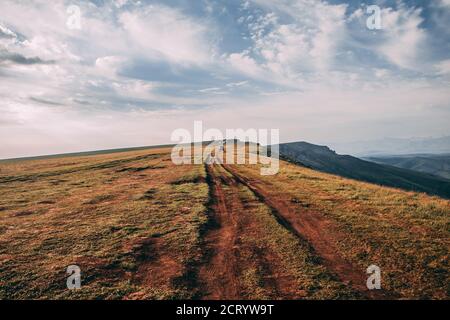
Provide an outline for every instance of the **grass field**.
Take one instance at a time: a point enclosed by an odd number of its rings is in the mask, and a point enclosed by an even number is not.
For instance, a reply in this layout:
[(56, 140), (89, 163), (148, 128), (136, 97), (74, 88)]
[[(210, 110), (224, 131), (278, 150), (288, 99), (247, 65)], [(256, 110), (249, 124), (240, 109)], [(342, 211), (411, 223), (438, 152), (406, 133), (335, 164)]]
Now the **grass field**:
[[(259, 176), (259, 165), (191, 165), (175, 166), (170, 159), (170, 148), (153, 149), (0, 163), (0, 299), (9, 299), (312, 299), (449, 299), (450, 201), (417, 193), (382, 187), (346, 179), (282, 162), (279, 174), (275, 176)], [(374, 264), (382, 270), (382, 290), (368, 291), (365, 285), (367, 267)], [(82, 270), (82, 289), (69, 291), (66, 286), (66, 267), (77, 264)]]

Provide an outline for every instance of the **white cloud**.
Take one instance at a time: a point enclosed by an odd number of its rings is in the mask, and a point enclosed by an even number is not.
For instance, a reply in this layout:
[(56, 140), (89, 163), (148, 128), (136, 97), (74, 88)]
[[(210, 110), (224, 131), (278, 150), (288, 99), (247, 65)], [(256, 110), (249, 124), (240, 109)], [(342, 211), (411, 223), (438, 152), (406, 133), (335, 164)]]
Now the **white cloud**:
[(157, 97), (154, 93), (154, 89), (158, 86), (156, 84), (138, 80), (128, 80), (123, 82), (115, 82), (112, 84), (114, 88), (118, 94), (124, 97), (132, 97), (136, 99), (154, 99)]
[(437, 74), (442, 75), (449, 75), (450, 73), (450, 58), (449, 60), (445, 60), (440, 62), (435, 65), (435, 69), (437, 70)]
[(226, 84), (227, 87), (231, 88), (240, 87), (245, 85), (248, 84), (248, 81), (241, 81), (239, 82), (234, 82)]
[(444, 7), (450, 7), (450, 0), (436, 0), (438, 3), (439, 4)]
[(95, 65), (96, 69), (97, 70), (99, 75), (111, 78), (115, 78), (120, 70), (125, 64), (128, 60), (124, 57), (116, 56), (107, 56), (105, 57), (101, 57), (96, 59)]
[(228, 60), (232, 67), (244, 74), (254, 78), (258, 78), (263, 77), (265, 73), (263, 69), (258, 65), (254, 59), (248, 56), (248, 54), (243, 52), (244, 53), (234, 53), (229, 55)]
[[(345, 37), (346, 32), (345, 19), (346, 5), (331, 5), (321, 1), (298, 0), (294, 1), (283, 0), (279, 1), (256, 0), (252, 2), (270, 11), (268, 13), (249, 19), (248, 27), (251, 38), (254, 44), (250, 50), (239, 53), (235, 53), (229, 56), (230, 63), (238, 70), (247, 75), (261, 80), (274, 82), (278, 84), (293, 87), (298, 87), (304, 72), (326, 72), (331, 69), (336, 57), (341, 42)], [(279, 16), (289, 16), (289, 19), (280, 20)]]
[(175, 9), (160, 5), (153, 5), (146, 8), (140, 8), (132, 12), (125, 12), (121, 14), (119, 19), (124, 28), (127, 32), (128, 36), (132, 41), (131, 45), (138, 47), (136, 49), (152, 58), (156, 59), (161, 58), (168, 59), (176, 63), (201, 64), (208, 63), (212, 61), (211, 57), (213, 53), (213, 42), (208, 36), (208, 27)]
[(198, 90), (198, 92), (203, 93), (217, 92), (218, 91), (222, 89), (217, 87), (213, 87), (211, 88), (207, 88)]
[(130, 0), (114, 0), (114, 4), (117, 8), (121, 8), (126, 5), (129, 1)]
[(18, 35), (7, 27), (0, 24), (0, 47), (4, 48), (5, 49), (9, 48), (11, 46), (17, 45), (20, 41)]
[(378, 78), (384, 78), (390, 75), (390, 71), (386, 69), (378, 69), (378, 68), (374, 70), (375, 72), (375, 76)]
[(425, 45), (426, 37), (426, 33), (420, 26), (424, 20), (421, 16), (421, 9), (416, 9), (408, 8), (403, 5), (396, 11), (389, 8), (383, 9), (381, 13), (383, 29), (385, 40), (377, 47), (377, 51), (388, 59), (392, 63), (402, 68), (414, 69), (418, 67), (418, 60), (420, 57), (420, 50)]
[[(292, 20), (290, 24), (280, 23), (273, 13), (267, 15), (262, 22), (262, 27), (270, 23), (274, 25), (273, 30), (267, 34), (260, 36), (256, 33), (256, 41), (261, 50), (266, 50), (266, 58), (276, 60), (271, 62), (281, 63), (281, 64), (290, 62), (299, 64), (303, 59), (303, 65), (312, 64), (313, 67), (323, 70), (327, 69), (335, 56), (337, 47), (342, 40), (346, 32), (345, 27), (345, 18), (346, 5), (332, 5), (322, 1), (301, 0), (293, 1), (284, 0), (271, 2), (264, 0), (255, 0), (255, 2), (260, 4), (282, 14), (290, 16)], [(270, 50), (275, 51), (270, 54)]]

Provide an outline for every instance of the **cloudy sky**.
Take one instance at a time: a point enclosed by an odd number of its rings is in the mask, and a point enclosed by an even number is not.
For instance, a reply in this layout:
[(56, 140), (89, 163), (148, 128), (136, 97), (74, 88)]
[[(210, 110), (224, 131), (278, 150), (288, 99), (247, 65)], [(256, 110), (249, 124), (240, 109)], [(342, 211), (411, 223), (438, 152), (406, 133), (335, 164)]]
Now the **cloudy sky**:
[[(331, 0), (181, 0), (51, 1), (1, 0), (0, 5), (0, 158), (169, 143), (172, 130), (179, 128), (192, 129), (194, 120), (203, 120), (206, 128), (280, 128), (281, 141), (305, 140), (317, 143), (341, 142), (389, 137), (417, 137), (450, 135), (450, 101), (450, 0), (405, 1), (375, 0), (370, 2)], [(381, 30), (369, 30), (366, 25), (368, 17), (367, 5), (377, 4), (381, 9)]]

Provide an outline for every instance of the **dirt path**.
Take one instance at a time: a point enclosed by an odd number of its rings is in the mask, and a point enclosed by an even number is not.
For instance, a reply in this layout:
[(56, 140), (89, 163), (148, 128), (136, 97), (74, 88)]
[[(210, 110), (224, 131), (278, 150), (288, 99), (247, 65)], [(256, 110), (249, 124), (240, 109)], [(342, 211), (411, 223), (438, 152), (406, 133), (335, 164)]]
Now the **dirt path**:
[(262, 201), (268, 205), (276, 216), (280, 223), (297, 236), (307, 240), (312, 246), (316, 252), (323, 260), (324, 266), (333, 273), (337, 275), (340, 280), (347, 285), (351, 285), (353, 289), (359, 292), (365, 297), (371, 299), (380, 299), (391, 298), (387, 292), (377, 290), (373, 291), (368, 290), (366, 286), (367, 275), (364, 270), (348, 261), (338, 254), (336, 243), (345, 240), (345, 236), (341, 234), (335, 229), (330, 221), (326, 219), (323, 215), (316, 211), (305, 208), (300, 208), (292, 204), (291, 199), (285, 195), (273, 192), (273, 187), (260, 180), (250, 179), (240, 174), (230, 166), (224, 165), (225, 170), (235, 177), (235, 179), (249, 188)]
[[(202, 299), (234, 299), (253, 298), (252, 294), (246, 291), (244, 285), (241, 281), (243, 272), (252, 268), (256, 268), (261, 271), (261, 286), (267, 297), (274, 298), (299, 298), (292, 284), (294, 280), (287, 273), (279, 262), (279, 258), (266, 246), (250, 246), (242, 241), (245, 236), (247, 240), (252, 237), (257, 238), (260, 232), (257, 222), (251, 211), (250, 204), (242, 201), (240, 197), (240, 188), (245, 187), (232, 176), (230, 177), (221, 166), (207, 166), (209, 181), (215, 201), (212, 205), (212, 224), (214, 228), (207, 232), (205, 238), (207, 257), (206, 263), (199, 268), (198, 278), (203, 294)], [(250, 254), (252, 259), (244, 258), (244, 254)]]

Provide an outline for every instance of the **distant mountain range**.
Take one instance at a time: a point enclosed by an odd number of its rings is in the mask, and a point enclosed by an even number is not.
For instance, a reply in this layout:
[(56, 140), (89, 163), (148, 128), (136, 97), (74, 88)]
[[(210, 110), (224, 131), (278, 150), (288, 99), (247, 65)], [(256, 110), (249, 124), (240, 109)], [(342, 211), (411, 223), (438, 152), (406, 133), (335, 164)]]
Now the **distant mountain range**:
[(431, 174), (445, 178), (450, 180), (450, 154), (435, 155), (429, 154), (417, 154), (415, 155), (387, 156), (381, 157), (373, 157), (363, 158), (366, 160), (382, 164), (385, 164), (397, 167)]
[(370, 141), (364, 141), (345, 143), (327, 143), (330, 147), (340, 154), (348, 154), (359, 157), (364, 157), (394, 155), (423, 154), (445, 154), (450, 153), (450, 136), (435, 138), (414, 138), (406, 139), (388, 138)]
[(295, 142), (293, 143), (280, 144), (280, 155), (283, 159), (317, 170), (349, 178), (391, 187), (401, 188), (406, 190), (422, 192), (447, 198), (450, 198), (450, 180), (429, 174), (363, 160), (352, 156), (344, 155), (340, 155), (325, 146), (320, 146), (304, 142)]

